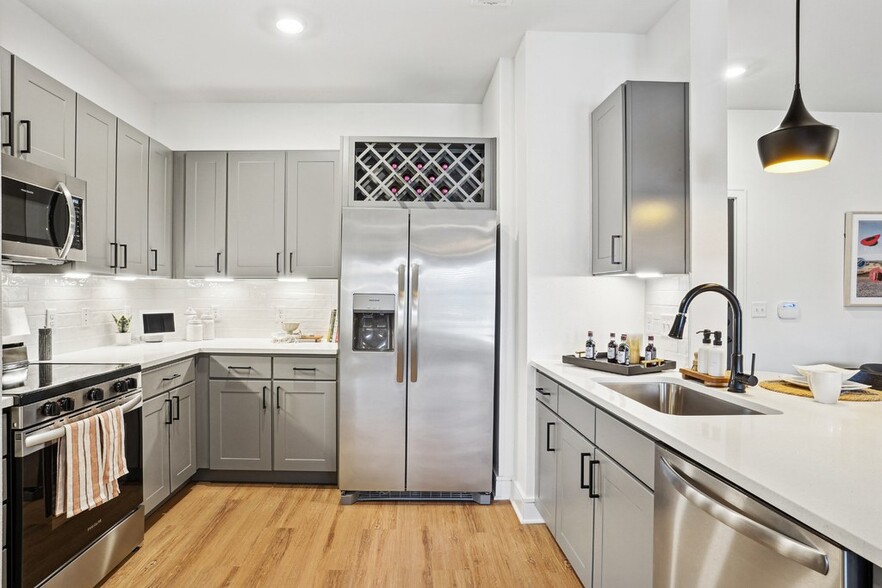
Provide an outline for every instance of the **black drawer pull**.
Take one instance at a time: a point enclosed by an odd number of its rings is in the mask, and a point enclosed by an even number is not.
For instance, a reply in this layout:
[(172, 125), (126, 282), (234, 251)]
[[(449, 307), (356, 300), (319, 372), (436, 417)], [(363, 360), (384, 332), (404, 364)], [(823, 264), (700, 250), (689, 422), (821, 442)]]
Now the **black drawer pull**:
[(167, 398), (162, 402), (167, 403), (168, 403), (168, 420), (164, 421), (164, 424), (171, 425), (173, 421), (172, 410), (172, 400)]
[(310, 368), (298, 367), (293, 367), (292, 370), (297, 371), (306, 371), (315, 372), (318, 370), (314, 367)]
[(178, 396), (174, 396), (175, 406), (175, 415), (172, 420), (180, 420), (180, 397)]
[(591, 483), (591, 479), (586, 485), (585, 481), (585, 457), (591, 458), (591, 453), (580, 453), (580, 489), (589, 489), (589, 494), (590, 496)]
[(162, 378), (162, 381), (172, 381), (182, 376), (179, 374), (174, 374), (171, 376)]
[(544, 390), (544, 388), (538, 387), (537, 386), (536, 391), (542, 395), (547, 396), (551, 396), (551, 393)]
[(589, 465), (589, 487), (590, 485), (589, 494), (589, 498), (600, 498), (599, 494), (595, 492), (596, 485), (595, 470), (595, 466), (600, 464), (600, 460), (590, 460)]
[(553, 422), (548, 422), (546, 425), (546, 452), (553, 452), (557, 450), (551, 447), (550, 444), (551, 427), (557, 424)]
[(20, 124), (26, 127), (26, 134), (25, 141), (27, 146), (20, 149), (20, 154), (27, 154), (31, 153), (31, 120), (21, 120)]
[(12, 112), (6, 111), (2, 113), (2, 117), (7, 118), (7, 124), (6, 129), (7, 133), (8, 141), (4, 141), (0, 147), (12, 147), (13, 145), (12, 138), (13, 134), (12, 123)]
[(228, 366), (228, 370), (245, 371), (249, 371), (253, 369), (252, 366)]

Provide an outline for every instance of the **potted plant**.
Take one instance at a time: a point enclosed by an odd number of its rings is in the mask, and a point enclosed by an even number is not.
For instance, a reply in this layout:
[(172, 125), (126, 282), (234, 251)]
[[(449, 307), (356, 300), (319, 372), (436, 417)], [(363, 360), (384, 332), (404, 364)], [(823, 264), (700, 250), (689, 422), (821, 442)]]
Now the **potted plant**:
[(131, 334), (130, 330), (131, 322), (131, 316), (127, 316), (122, 314), (118, 317), (112, 314), (112, 317), (116, 325), (117, 330), (116, 337), (116, 345), (127, 345), (131, 344)]

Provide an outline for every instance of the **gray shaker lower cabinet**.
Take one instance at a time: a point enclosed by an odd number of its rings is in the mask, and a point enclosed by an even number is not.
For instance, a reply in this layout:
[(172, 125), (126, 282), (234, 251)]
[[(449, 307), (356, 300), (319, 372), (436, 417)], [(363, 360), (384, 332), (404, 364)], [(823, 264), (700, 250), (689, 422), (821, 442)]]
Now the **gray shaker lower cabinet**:
[(272, 414), (270, 410), (271, 382), (264, 380), (211, 380), (209, 385), (210, 469), (215, 470), (245, 470), (272, 471)]
[(192, 382), (167, 393), (171, 402), (172, 420), (169, 431), (169, 455), (170, 491), (174, 492), (194, 475), (197, 469), (196, 400), (196, 383)]
[(557, 493), (556, 540), (582, 583), (587, 586), (591, 585), (594, 542), (592, 531), (594, 527), (594, 502), (591, 498), (588, 486), (588, 473), (590, 466), (590, 460), (594, 459), (595, 447), (568, 424), (561, 422), (559, 435)]
[(653, 524), (653, 493), (602, 451), (597, 451), (596, 459), (600, 462), (596, 467), (595, 492), (598, 496), (595, 501), (594, 557), (593, 588), (614, 588), (622, 586), (640, 588), (652, 586)]
[(145, 511), (148, 513), (161, 503), (170, 495), (169, 478), (169, 436), (168, 429), (171, 413), (167, 394), (161, 394), (143, 403), (142, 414), (143, 458), (143, 491)]
[(536, 506), (553, 535), (556, 530), (557, 474), (557, 453), (559, 445), (559, 418), (541, 402), (537, 401), (537, 427), (536, 462), (537, 466), (536, 481)]
[(332, 472), (336, 470), (336, 381), (275, 381), (274, 426), (274, 471), (305, 471)]

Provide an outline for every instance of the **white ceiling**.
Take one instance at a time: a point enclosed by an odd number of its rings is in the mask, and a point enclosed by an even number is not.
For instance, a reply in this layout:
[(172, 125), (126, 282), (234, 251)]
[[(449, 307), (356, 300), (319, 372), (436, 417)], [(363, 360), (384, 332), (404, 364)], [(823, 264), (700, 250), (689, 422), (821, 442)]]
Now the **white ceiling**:
[[(675, 0), (514, 0), (511, 7), (475, 7), (472, 0), (293, 0), (289, 3), (245, 0), (22, 0), (25, 4), (157, 102), (423, 102), (478, 103), (482, 99), (498, 57), (513, 55), (525, 30), (646, 33)], [(288, 14), (303, 17), (309, 29), (298, 38), (287, 38), (274, 31), (275, 19)]]
[[(806, 0), (802, 2), (801, 53), (801, 87), (804, 100), (810, 111), (882, 112), (882, 0)], [(729, 0), (729, 49), (730, 63), (742, 63), (748, 67), (747, 75), (729, 82), (729, 107), (739, 109), (787, 109), (793, 91), (795, 59), (795, 0)]]

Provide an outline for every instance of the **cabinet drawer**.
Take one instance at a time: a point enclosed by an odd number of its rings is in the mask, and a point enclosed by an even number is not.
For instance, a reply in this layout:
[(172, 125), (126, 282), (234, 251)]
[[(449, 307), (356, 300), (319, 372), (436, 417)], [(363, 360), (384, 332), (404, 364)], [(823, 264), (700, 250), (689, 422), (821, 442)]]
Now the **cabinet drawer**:
[(610, 415), (602, 411), (597, 411), (596, 442), (597, 446), (650, 488), (654, 488), (654, 468), (655, 446), (654, 441)]
[(209, 378), (226, 379), (248, 379), (252, 380), (271, 379), (272, 375), (272, 357), (264, 356), (232, 355), (226, 356), (211, 356), (209, 364)]
[(273, 378), (280, 380), (322, 380), (331, 381), (336, 380), (336, 358), (304, 357), (295, 357), (274, 357), (273, 362)]
[(558, 405), (559, 385), (538, 370), (536, 373), (536, 399), (544, 404), (556, 412), (558, 411)]
[(142, 384), (144, 399), (148, 399), (182, 385), (194, 381), (196, 371), (194, 358), (190, 358), (185, 360), (170, 364), (145, 372), (142, 377)]
[(559, 391), (559, 409), (558, 414), (565, 420), (583, 436), (589, 440), (594, 442), (595, 436), (595, 420), (596, 408), (586, 400), (561, 385)]

